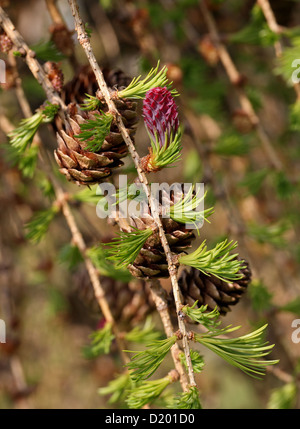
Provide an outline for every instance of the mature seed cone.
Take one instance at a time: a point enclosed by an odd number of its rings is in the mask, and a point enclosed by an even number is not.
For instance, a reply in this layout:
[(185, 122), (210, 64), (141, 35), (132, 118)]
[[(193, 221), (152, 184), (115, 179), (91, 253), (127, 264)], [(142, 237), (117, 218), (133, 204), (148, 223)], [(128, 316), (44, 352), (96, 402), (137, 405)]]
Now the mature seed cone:
[[(82, 104), (86, 98), (86, 94), (95, 95), (98, 89), (98, 85), (93, 71), (89, 65), (86, 65), (81, 67), (76, 75), (70, 81), (65, 84), (62, 90), (61, 96), (65, 103), (67, 104), (75, 102), (75, 103)], [(109, 88), (115, 88), (119, 90), (128, 86), (132, 79), (128, 76), (120, 69), (115, 69), (103, 68), (102, 71), (105, 80)]]
[[(132, 227), (142, 230), (149, 228), (153, 229), (154, 233), (150, 237), (145, 243), (135, 261), (128, 267), (131, 274), (138, 278), (165, 278), (169, 277), (168, 267), (165, 252), (164, 252), (154, 219), (147, 204), (142, 204), (142, 212), (139, 217), (132, 215), (130, 217), (130, 223)], [(179, 254), (184, 252), (187, 248), (191, 247), (191, 242), (195, 237), (193, 231), (185, 228), (185, 226), (169, 218), (162, 217), (161, 219), (166, 236), (168, 242), (172, 253)], [(182, 193), (176, 191), (169, 196), (165, 191), (162, 191), (162, 197), (159, 207), (161, 214), (166, 206), (175, 203), (182, 198)]]
[[(142, 280), (134, 280), (127, 283), (103, 276), (100, 276), (101, 285), (105, 292), (105, 296), (113, 316), (117, 323), (124, 326), (132, 326), (143, 321), (147, 315), (151, 314), (156, 308), (151, 296), (150, 288), (146, 282)], [(98, 304), (95, 298), (93, 289), (88, 275), (85, 269), (79, 269), (74, 275), (74, 280), (72, 294), (72, 300), (74, 304), (74, 298), (79, 299), (81, 304), (88, 310), (89, 314), (97, 315), (101, 312)]]
[[(81, 134), (80, 125), (85, 123), (87, 120), (96, 119), (95, 115), (103, 114), (98, 110), (90, 111), (85, 111), (81, 110), (78, 104), (83, 102), (87, 94), (95, 95), (95, 78), (90, 78), (89, 69), (86, 69), (87, 75), (81, 70), (78, 76), (65, 86), (62, 92), (62, 97), (69, 107), (69, 118), (62, 124), (59, 118), (56, 124), (58, 131), (57, 136), (58, 148), (55, 152), (55, 157), (60, 169), (61, 173), (65, 174), (68, 180), (74, 181), (78, 184), (91, 184), (98, 183), (107, 177), (112, 174), (112, 169), (123, 165), (121, 159), (127, 155), (127, 147), (114, 121), (112, 123), (109, 134), (106, 138), (100, 150), (93, 152), (87, 149), (87, 143), (74, 136)], [(129, 100), (115, 100), (116, 107), (121, 115), (124, 123), (130, 136), (133, 138), (138, 118), (136, 112), (137, 103)], [(124, 82), (124, 78), (122, 73), (118, 71), (115, 73), (110, 72), (110, 84), (116, 82), (119, 75), (122, 85)], [(101, 107), (102, 112), (106, 113), (109, 110), (103, 100)]]
[[(251, 272), (248, 263), (245, 262), (246, 267), (239, 272), (244, 275), (242, 278), (231, 283), (228, 283), (219, 279), (213, 275), (209, 276), (194, 268), (189, 269), (184, 269), (179, 278), (178, 282), (183, 299), (183, 303), (192, 306), (197, 300), (198, 302), (197, 306), (207, 305), (207, 311), (212, 311), (217, 306), (221, 315), (224, 315), (231, 310), (230, 306), (237, 304), (246, 290), (251, 278)], [(171, 293), (170, 298), (170, 306), (174, 306), (174, 301)]]

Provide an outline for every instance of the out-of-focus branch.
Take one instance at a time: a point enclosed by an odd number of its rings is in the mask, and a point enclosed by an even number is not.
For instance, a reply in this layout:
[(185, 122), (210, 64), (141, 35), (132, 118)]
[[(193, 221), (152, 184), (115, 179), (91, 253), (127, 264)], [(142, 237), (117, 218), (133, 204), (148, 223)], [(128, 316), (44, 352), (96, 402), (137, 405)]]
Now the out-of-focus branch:
[(72, 37), (73, 32), (68, 29), (64, 19), (57, 5), (57, 0), (45, 0), (46, 2), (47, 8), (53, 22), (53, 24), (50, 28), (50, 32), (52, 33), (52, 39), (56, 46), (62, 53), (68, 57), (69, 61), (75, 71), (79, 66), (75, 53), (75, 48), (74, 43)]
[[(166, 334), (168, 337), (172, 336), (174, 332), (172, 323), (170, 317), (168, 308), (168, 304), (165, 297), (166, 293), (165, 289), (163, 288), (158, 280), (152, 279), (154, 280), (149, 281), (152, 297), (156, 306), (157, 310), (160, 315)], [(171, 347), (171, 352), (174, 364), (177, 371), (179, 375), (181, 384), (183, 386), (188, 385), (188, 380), (186, 374), (179, 357), (180, 353), (181, 352), (177, 343), (176, 343)]]
[[(267, 23), (270, 29), (275, 33), (280, 35), (282, 31), (282, 29), (278, 24), (276, 20), (276, 18), (270, 5), (269, 0), (257, 0), (257, 3), (261, 9), (265, 17)], [(283, 51), (283, 47), (281, 41), (277, 39), (274, 44), (275, 53), (278, 58), (282, 55)], [(298, 101), (300, 98), (300, 87), (299, 83), (294, 83), (294, 85), (293, 85)]]
[(225, 45), (221, 41), (217, 26), (213, 16), (207, 7), (205, 1), (200, 0), (199, 5), (203, 16), (211, 36), (215, 44), (220, 59), (231, 83), (235, 86), (241, 107), (247, 114), (252, 124), (255, 128), (263, 149), (269, 161), (273, 168), (279, 171), (283, 169), (283, 165), (268, 136), (261, 124), (259, 117), (256, 114), (251, 102), (243, 89), (239, 84), (241, 81), (241, 76), (230, 56)]
[(59, 104), (62, 108), (66, 107), (63, 101), (58, 94), (54, 89), (43, 68), (36, 59), (34, 51), (31, 50), (17, 30), (6, 13), (0, 5), (0, 24), (19, 52), (21, 56), (23, 56), (29, 68), (34, 76), (43, 88), (46, 94), (49, 101), (54, 104)]

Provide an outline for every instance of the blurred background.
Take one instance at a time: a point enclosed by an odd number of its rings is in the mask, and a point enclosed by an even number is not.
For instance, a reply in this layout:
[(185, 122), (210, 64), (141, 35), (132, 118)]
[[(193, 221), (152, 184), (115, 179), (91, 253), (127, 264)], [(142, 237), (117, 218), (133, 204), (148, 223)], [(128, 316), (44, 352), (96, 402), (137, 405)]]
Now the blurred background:
[[(207, 192), (206, 207), (215, 206), (214, 214), (201, 230), (199, 240), (207, 239), (210, 245), (226, 237), (239, 241), (238, 253), (249, 262), (252, 272), (252, 282), (243, 298), (224, 318), (223, 324), (242, 325), (241, 334), (268, 322), (267, 340), (275, 344), (271, 357), (281, 361), (260, 381), (254, 380), (204, 350), (206, 369), (197, 377), (203, 408), (299, 408), (300, 343), (295, 342), (293, 320), (300, 319), (299, 246), (300, 94), (298, 83), (290, 80), (295, 69), (291, 63), (300, 56), (300, 1), (268, 1), (206, 0), (125, 1), (91, 0), (79, 2), (81, 14), (91, 33), (91, 43), (100, 65), (108, 70), (122, 69), (130, 76), (146, 75), (151, 67), (167, 65), (169, 78), (181, 95), (176, 100), (184, 130), (182, 158), (176, 167), (164, 170), (154, 175), (157, 182), (204, 182)], [(27, 239), (25, 226), (35, 214), (48, 208), (54, 192), (42, 168), (38, 168), (28, 176), (10, 161), (7, 134), (24, 117), (18, 99), (19, 81), (15, 74), (16, 67), (25, 93), (33, 112), (45, 101), (45, 95), (21, 58), (0, 54), (7, 64), (6, 84), (1, 84), (0, 100), (1, 150), (0, 167), (0, 318), (6, 321), (7, 344), (0, 344), (0, 408), (108, 408), (108, 397), (97, 395), (98, 388), (107, 384), (121, 367), (117, 351), (89, 360), (82, 351), (102, 319), (84, 265), (72, 245), (71, 236), (63, 216), (59, 214), (53, 219), (45, 236), (36, 244)], [(61, 44), (53, 29), (61, 19), (72, 33), (74, 25), (67, 0), (54, 2), (41, 0), (0, 2), (41, 63), (51, 60), (58, 63), (63, 72), (65, 84), (72, 79), (88, 61), (73, 32), (74, 45)], [(69, 201), (87, 246), (93, 246), (117, 230), (96, 216), (95, 201), (82, 197)], [(56, 142), (52, 128), (44, 124), (40, 129), (43, 145), (52, 160)], [(149, 142), (141, 119), (136, 134), (136, 146), (140, 156), (147, 155)], [(66, 181), (54, 165), (53, 171), (64, 190), (72, 195), (82, 190)], [(103, 279), (114, 292), (112, 299), (122, 308), (122, 297), (118, 287)], [(123, 169), (114, 173), (125, 172), (135, 179), (132, 162), (127, 156)], [(132, 313), (126, 322), (134, 326), (139, 320)], [(153, 319), (161, 330), (160, 321), (154, 311)], [(169, 280), (163, 280), (164, 288), (170, 289)]]

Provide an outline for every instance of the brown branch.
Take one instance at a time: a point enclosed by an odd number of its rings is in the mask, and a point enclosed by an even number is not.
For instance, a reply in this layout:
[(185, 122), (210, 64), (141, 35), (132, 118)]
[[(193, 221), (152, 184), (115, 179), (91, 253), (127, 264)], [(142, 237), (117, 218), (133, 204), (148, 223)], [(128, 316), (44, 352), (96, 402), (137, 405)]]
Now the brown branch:
[[(150, 286), (151, 294), (156, 306), (158, 312), (160, 316), (166, 333), (169, 338), (174, 334), (173, 327), (170, 317), (169, 313), (168, 306), (165, 295), (166, 295), (166, 291), (161, 285), (159, 281), (155, 279), (148, 282)], [(181, 350), (176, 342), (171, 348), (171, 352), (175, 367), (179, 375), (181, 386), (188, 386), (188, 381), (186, 373), (183, 367), (179, 357)]]
[[(266, 21), (268, 25), (271, 30), (272, 31), (277, 34), (281, 34), (282, 30), (282, 29), (278, 24), (276, 20), (276, 18), (270, 5), (269, 0), (257, 0), (257, 3), (261, 9), (265, 17)], [(280, 40), (276, 40), (274, 44), (274, 47), (276, 55), (279, 59), (282, 56), (283, 52), (283, 48), (282, 44)], [(299, 83), (294, 83), (293, 87), (297, 96), (297, 99), (300, 100), (300, 87)]]
[(267, 134), (262, 126), (259, 118), (255, 112), (251, 102), (243, 89), (239, 84), (241, 80), (241, 76), (227, 50), (226, 46), (221, 41), (216, 23), (204, 0), (200, 0), (199, 5), (203, 16), (211, 36), (216, 46), (217, 52), (230, 81), (236, 88), (237, 94), (242, 108), (247, 114), (252, 124), (255, 128), (262, 145), (262, 147), (272, 167), (279, 171), (282, 170), (283, 166), (282, 162), (272, 145), (272, 143)]
[(45, 0), (46, 2), (47, 8), (54, 24), (61, 24), (65, 25), (65, 22), (57, 6), (57, 0)]
[[(177, 312), (181, 309), (181, 301), (180, 292), (177, 279), (177, 267), (175, 262), (167, 240), (159, 214), (157, 212), (155, 202), (151, 194), (149, 184), (147, 178), (140, 165), (140, 158), (130, 137), (124, 124), (121, 116), (117, 109), (111, 96), (101, 70), (98, 64), (95, 56), (92, 50), (89, 38), (86, 33), (84, 25), (79, 13), (78, 6), (76, 0), (68, 0), (74, 17), (76, 31), (78, 35), (78, 39), (84, 50), (96, 77), (97, 82), (111, 114), (114, 116), (119, 130), (127, 146), (134, 163), (140, 181), (147, 196), (152, 215), (157, 227), (162, 246), (165, 253), (168, 265), (168, 269), (172, 285)], [(190, 354), (186, 328), (184, 322), (178, 317), (178, 324), (183, 336), (183, 347), (185, 354), (187, 364), (190, 386), (196, 386)]]
[[(74, 43), (72, 37), (73, 32), (69, 30), (63, 17), (57, 5), (57, 0), (45, 0), (47, 8), (53, 23), (53, 27), (50, 27), (50, 32), (54, 31), (58, 28), (58, 35), (52, 39), (58, 48), (63, 54), (67, 56), (69, 61), (71, 65), (76, 72), (79, 66), (75, 53), (75, 48)], [(57, 37), (59, 37), (58, 41)]]
[[(279, 25), (278, 25), (274, 14), (272, 8), (271, 8), (268, 0), (257, 0), (257, 4), (259, 5), (262, 10), (265, 17), (270, 30), (277, 34), (281, 34), (281, 29)], [(282, 50), (283, 52), (282, 45), (279, 39), (274, 44), (275, 52), (278, 57), (282, 55)]]
[(62, 108), (66, 107), (64, 103), (59, 96), (59, 95), (54, 89), (43, 68), (36, 59), (34, 51), (31, 50), (17, 30), (6, 13), (0, 5), (0, 24), (8, 36), (12, 41), (19, 52), (24, 58), (28, 66), (32, 73), (39, 83), (43, 88), (46, 94), (49, 101), (54, 104), (59, 104)]

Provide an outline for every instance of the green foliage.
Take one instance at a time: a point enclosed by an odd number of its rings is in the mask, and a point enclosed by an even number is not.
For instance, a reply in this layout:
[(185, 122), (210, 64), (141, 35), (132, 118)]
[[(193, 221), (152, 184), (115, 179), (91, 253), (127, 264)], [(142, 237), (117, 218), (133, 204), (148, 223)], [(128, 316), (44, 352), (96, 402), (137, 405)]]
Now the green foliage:
[(293, 131), (300, 131), (300, 102), (298, 99), (294, 104), (290, 106), (290, 117), (289, 115), (290, 123), (290, 130)]
[(108, 401), (109, 404), (119, 403), (125, 399), (127, 395), (128, 391), (132, 386), (132, 381), (130, 375), (128, 371), (117, 376), (114, 380), (110, 381), (106, 387), (99, 388), (98, 391), (99, 395), (112, 395)]
[(281, 387), (274, 389), (273, 390), (269, 399), (267, 409), (293, 409), (296, 404), (297, 398), (297, 387), (294, 382), (290, 382)]
[(113, 118), (113, 114), (101, 112), (101, 114), (95, 114), (95, 119), (89, 119), (86, 123), (80, 124), (81, 134), (74, 136), (86, 144), (85, 149), (92, 152), (98, 152), (101, 148), (107, 135), (109, 134), (111, 125)]
[(269, 225), (265, 225), (257, 224), (253, 222), (248, 225), (248, 230), (249, 236), (261, 244), (268, 243), (274, 246), (279, 247), (286, 247), (286, 241), (283, 235), (290, 227), (288, 223), (284, 221), (280, 221)]
[(228, 334), (238, 329), (239, 327), (232, 328), (229, 326), (223, 329), (214, 330), (204, 334), (195, 334), (195, 341), (196, 341), (208, 348), (230, 364), (238, 368), (247, 374), (255, 378), (262, 378), (258, 376), (264, 375), (265, 369), (267, 366), (276, 364), (279, 360), (265, 360), (264, 357), (270, 353), (274, 345), (269, 345), (263, 339), (267, 325), (264, 325), (255, 331), (237, 338), (217, 338), (217, 336)]
[(248, 291), (254, 311), (260, 312), (268, 309), (271, 307), (272, 303), (273, 294), (269, 292), (266, 286), (259, 280), (253, 280), (249, 286), (248, 287)]
[(165, 142), (163, 146), (161, 146), (157, 135), (156, 134), (156, 139), (154, 142), (151, 138), (151, 150), (152, 148), (151, 157), (151, 163), (156, 167), (160, 169), (166, 167), (168, 167), (176, 162), (180, 159), (180, 153), (182, 148), (181, 143), (181, 138), (182, 132), (180, 128), (175, 135), (176, 136), (171, 136), (170, 141), (167, 138), (167, 131), (166, 136)]
[(279, 307), (280, 310), (290, 312), (298, 316), (300, 316), (300, 297), (296, 297), (296, 298), (284, 305)]
[(41, 124), (43, 120), (43, 116), (40, 110), (39, 112), (35, 113), (31, 118), (22, 119), (19, 126), (9, 134), (11, 145), (17, 150), (19, 154), (23, 154), (28, 146), (31, 144), (34, 137), (40, 124)]
[[(190, 351), (190, 355), (192, 363), (193, 370), (195, 374), (202, 372), (203, 369), (205, 364), (202, 356), (196, 351), (191, 349)], [(188, 370), (186, 362), (185, 354), (182, 352), (179, 357), (182, 364), (185, 368), (187, 372)]]
[(58, 62), (64, 59), (65, 57), (57, 48), (53, 41), (52, 40), (46, 41), (43, 40), (34, 45), (31, 45), (30, 48), (31, 49), (35, 52), (36, 56), (36, 58), (42, 61), (49, 61)]
[(26, 148), (21, 157), (16, 151), (16, 156), (18, 160), (18, 167), (19, 169), (22, 173), (24, 177), (32, 178), (35, 172), (38, 159), (39, 149), (40, 148), (36, 145), (32, 145), (32, 146)]
[(114, 204), (118, 205), (122, 203), (123, 201), (128, 200), (135, 200), (135, 202), (147, 202), (147, 196), (143, 188), (139, 185), (135, 183), (133, 183), (125, 187), (123, 187), (118, 189), (116, 194), (112, 195), (116, 198), (116, 203)]
[(249, 153), (250, 147), (247, 141), (246, 136), (239, 135), (231, 131), (230, 131), (221, 135), (216, 144), (214, 150), (218, 155), (227, 156), (240, 156), (245, 155)]
[(198, 391), (196, 387), (190, 387), (190, 389), (186, 392), (184, 392), (177, 396), (172, 402), (169, 407), (169, 408), (178, 409), (202, 409), (200, 402)]
[(187, 265), (195, 268), (207, 275), (214, 275), (220, 279), (229, 282), (242, 278), (242, 274), (239, 274), (239, 270), (244, 267), (243, 262), (237, 259), (238, 254), (231, 254), (229, 253), (237, 247), (237, 243), (229, 242), (226, 240), (217, 244), (212, 250), (207, 250), (206, 241), (204, 240), (197, 250), (190, 254), (181, 256), (179, 259), (180, 264)]
[(273, 176), (274, 184), (277, 194), (278, 198), (285, 200), (291, 198), (297, 189), (295, 186), (289, 179), (283, 171), (277, 171), (273, 173)]
[(203, 172), (203, 168), (200, 157), (199, 156), (197, 150), (191, 149), (187, 154), (184, 159), (184, 169), (183, 174), (185, 183), (192, 183), (199, 182), (201, 177), (202, 177)]
[(113, 239), (113, 242), (106, 244), (110, 246), (108, 251), (109, 255), (109, 259), (115, 262), (117, 268), (126, 268), (130, 264), (134, 262), (144, 244), (147, 240), (153, 233), (152, 229), (149, 228), (144, 230), (139, 230), (133, 227), (132, 232), (120, 232), (117, 237)]
[(263, 13), (260, 8), (259, 5), (255, 5), (251, 12), (251, 18), (249, 24), (237, 32), (229, 36), (229, 41), (233, 43), (241, 43), (251, 45), (271, 46), (278, 40), (279, 36), (271, 30), (265, 20)]
[(86, 22), (85, 25), (85, 31), (89, 39), (90, 38), (91, 38), (93, 30), (90, 26), (89, 23)]
[(182, 308), (182, 312), (186, 314), (190, 319), (197, 323), (202, 325), (208, 329), (212, 330), (221, 322), (217, 322), (217, 320), (220, 315), (219, 311), (218, 311), (217, 307), (212, 311), (211, 312), (207, 312), (207, 305), (203, 305), (198, 308), (196, 307), (198, 302), (197, 300), (192, 306), (187, 306), (187, 305)]
[(26, 238), (34, 243), (38, 243), (45, 235), (51, 223), (55, 216), (60, 210), (58, 206), (54, 204), (48, 209), (41, 211), (37, 212), (33, 217), (30, 222), (25, 225), (25, 227), (27, 230)]
[(44, 196), (48, 198), (54, 198), (55, 196), (55, 191), (53, 185), (50, 180), (46, 177), (43, 176), (39, 178), (38, 183), (39, 186)]
[(129, 407), (133, 409), (137, 409), (141, 408), (147, 404), (151, 404), (154, 400), (158, 398), (165, 389), (171, 382), (169, 376), (156, 380), (146, 381), (142, 382), (139, 386), (136, 387), (131, 390), (128, 396), (127, 403)]
[(262, 169), (255, 171), (251, 171), (246, 174), (243, 179), (239, 184), (239, 185), (248, 189), (249, 194), (254, 195), (256, 195), (260, 190), (262, 186), (263, 182), (270, 173), (270, 170), (266, 168), (262, 168)]
[(134, 382), (138, 382), (139, 381), (150, 377), (155, 372), (162, 362), (171, 348), (177, 340), (176, 334), (172, 336), (163, 340), (157, 340), (152, 342), (147, 345), (147, 349), (139, 352), (129, 351), (135, 353), (131, 358), (131, 362), (126, 365), (131, 371), (131, 376)]
[(81, 107), (82, 110), (99, 110), (103, 105), (103, 104), (98, 97), (87, 94), (86, 93), (87, 98), (84, 100), (84, 104)]
[(116, 268), (115, 264), (112, 261), (108, 260), (109, 255), (108, 254), (108, 250), (104, 248), (100, 245), (101, 246), (96, 246), (91, 248), (87, 250), (87, 254), (91, 259), (93, 263), (101, 275), (108, 277), (127, 283), (132, 280), (132, 277), (128, 270), (121, 268)]
[(23, 155), (27, 147), (31, 144), (34, 137), (41, 123), (48, 123), (52, 121), (57, 113), (59, 106), (48, 103), (38, 110), (34, 115), (29, 118), (22, 119), (18, 127), (13, 130), (9, 135), (11, 145), (14, 147), (19, 155)]
[(204, 199), (206, 195), (206, 193), (201, 197), (198, 196), (201, 190), (200, 188), (197, 193), (193, 195), (194, 191), (194, 187), (191, 187), (186, 195), (183, 195), (182, 199), (170, 207), (169, 214), (172, 219), (177, 222), (185, 224), (194, 224), (195, 228), (199, 229), (197, 224), (200, 222), (202, 227), (202, 223), (204, 220), (208, 221), (207, 217), (213, 213), (214, 209), (212, 208), (207, 209), (200, 211), (195, 210)]
[(152, 68), (146, 77), (142, 81), (140, 76), (134, 78), (128, 86), (123, 90), (118, 92), (119, 99), (120, 98), (143, 99), (148, 91), (153, 88), (158, 87), (167, 87), (171, 92), (173, 96), (177, 96), (178, 94), (176, 90), (171, 88), (172, 83), (173, 82), (169, 83), (166, 75), (167, 73), (167, 68), (165, 65), (159, 72), (159, 61), (156, 68)]
[(159, 331), (156, 330), (155, 326), (152, 321), (151, 316), (147, 317), (147, 318), (143, 327), (137, 326), (135, 327), (130, 331), (125, 334), (125, 337), (128, 342), (131, 342), (145, 344), (150, 343), (159, 339), (161, 339), (162, 335)]
[(59, 261), (62, 263), (67, 265), (70, 270), (78, 266), (80, 264), (79, 263), (83, 262), (83, 259), (79, 249), (78, 246), (75, 245), (71, 243), (72, 244), (67, 244), (63, 246), (59, 253)]
[(180, 66), (183, 72), (183, 83), (185, 91), (189, 96), (188, 98), (190, 106), (196, 113), (209, 115), (217, 119), (221, 117), (220, 113), (223, 109), (223, 103), (227, 88), (225, 84), (220, 80), (216, 80), (211, 71), (211, 68), (207, 66), (205, 62), (200, 60), (198, 55), (194, 57), (190, 55), (181, 57)]
[[(299, 58), (300, 38), (299, 36), (291, 38), (291, 42), (292, 46), (290, 47), (286, 47), (283, 52), (281, 56), (277, 60), (277, 64), (274, 70), (275, 74), (281, 75), (288, 85), (292, 86), (294, 84), (292, 80), (293, 73), (296, 72), (299, 67), (300, 62), (293, 66), (292, 67), (293, 62)], [(298, 78), (299, 73), (296, 73)]]
[(71, 199), (78, 201), (83, 202), (81, 203), (97, 204), (101, 198), (101, 196), (97, 194), (97, 184), (96, 186), (86, 187), (74, 194), (73, 193)]
[(92, 359), (102, 354), (108, 354), (113, 340), (115, 337), (112, 331), (112, 327), (111, 323), (105, 323), (104, 327), (94, 332), (90, 336), (91, 340), (91, 344), (83, 348), (83, 353), (86, 359)]

